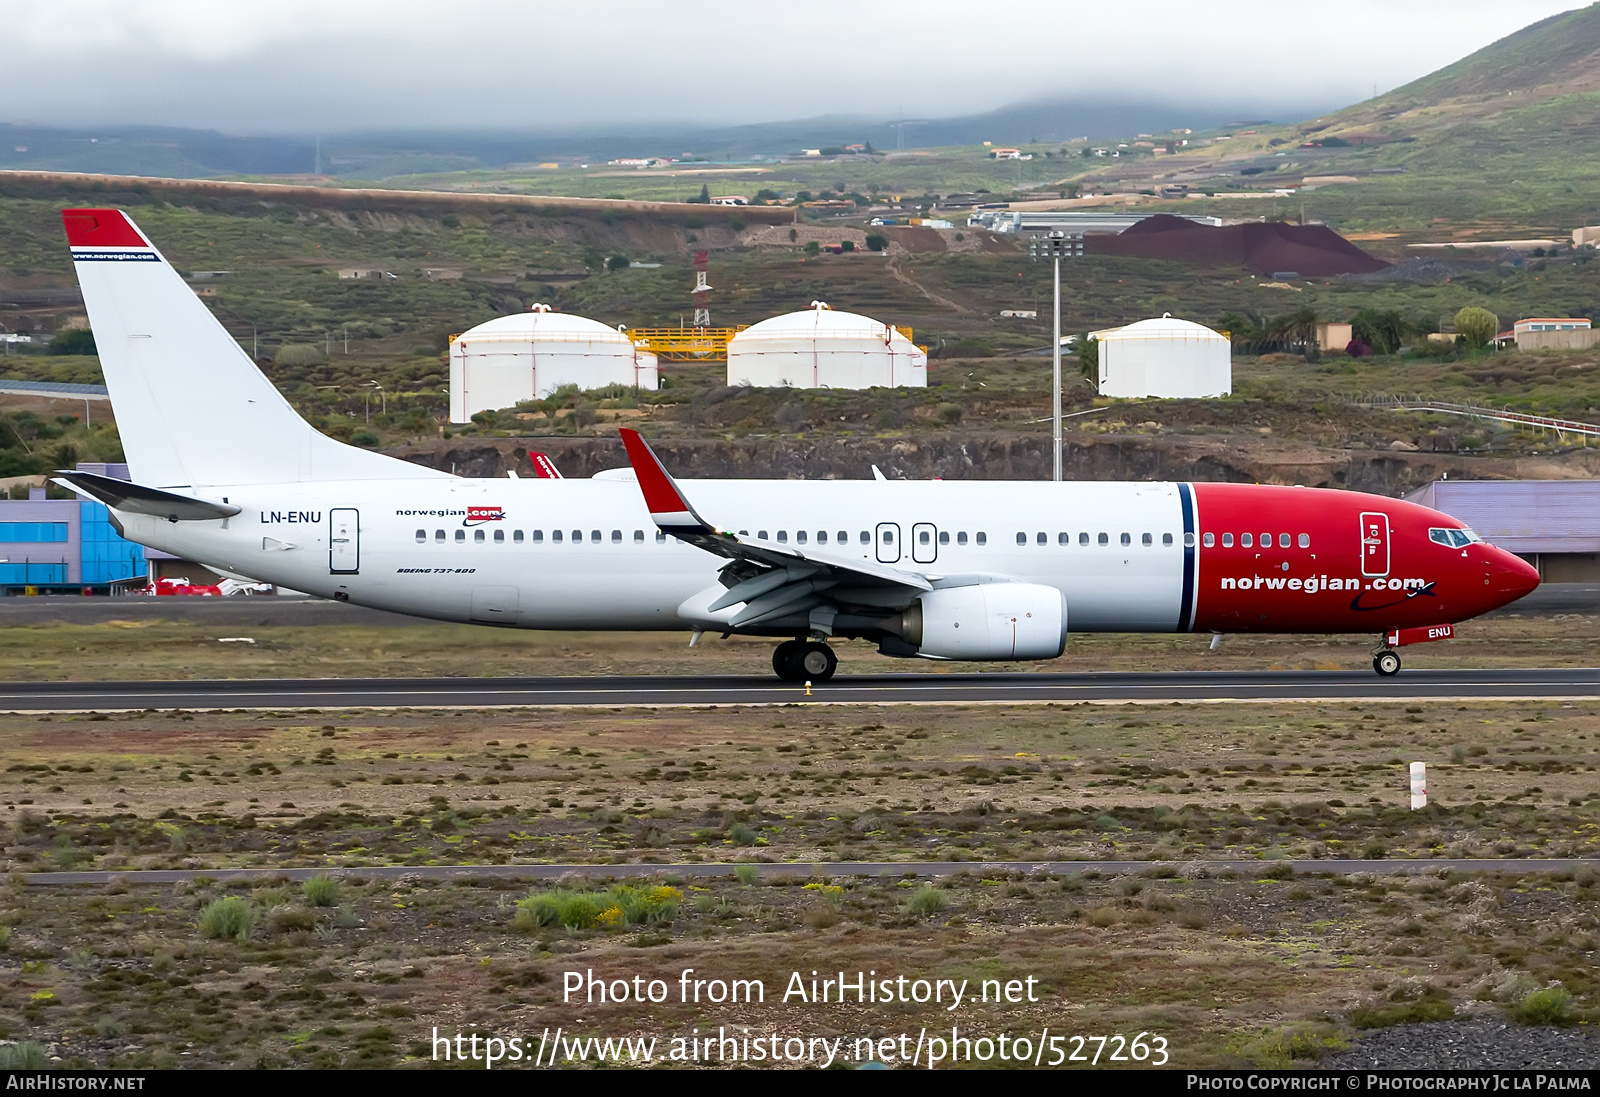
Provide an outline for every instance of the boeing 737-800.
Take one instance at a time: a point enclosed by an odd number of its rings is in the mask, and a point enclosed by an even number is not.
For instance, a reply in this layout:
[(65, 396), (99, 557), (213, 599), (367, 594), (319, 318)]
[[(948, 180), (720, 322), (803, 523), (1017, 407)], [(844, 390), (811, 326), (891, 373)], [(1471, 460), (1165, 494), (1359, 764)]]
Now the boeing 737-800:
[(890, 656), (964, 660), (1040, 660), (1058, 657), (1072, 631), (1366, 632), (1380, 635), (1373, 666), (1382, 675), (1399, 671), (1397, 645), (1450, 636), (1452, 625), (1517, 599), (1539, 584), (1536, 570), (1444, 514), (1403, 501), (1338, 490), (1204, 483), (706, 480), (678, 484), (636, 431), (622, 431), (630, 466), (587, 479), (467, 479), (341, 443), (317, 432), (297, 414), (132, 221), (119, 210), (64, 210), (66, 231), (133, 480), (62, 471), (58, 480), (109, 505), (125, 537), (237, 576), (419, 617), (535, 629), (690, 630), (775, 637), (774, 670), (787, 680), (827, 680), (837, 667), (832, 638), (864, 638)]

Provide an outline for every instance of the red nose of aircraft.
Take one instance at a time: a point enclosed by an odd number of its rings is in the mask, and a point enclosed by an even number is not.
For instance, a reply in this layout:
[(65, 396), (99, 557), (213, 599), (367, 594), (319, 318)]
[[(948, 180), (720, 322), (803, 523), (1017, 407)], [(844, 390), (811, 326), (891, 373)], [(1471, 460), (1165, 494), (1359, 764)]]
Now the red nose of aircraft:
[(1511, 603), (1531, 592), (1541, 584), (1537, 569), (1517, 556), (1503, 549), (1492, 547), (1487, 564), (1487, 592), (1494, 608)]

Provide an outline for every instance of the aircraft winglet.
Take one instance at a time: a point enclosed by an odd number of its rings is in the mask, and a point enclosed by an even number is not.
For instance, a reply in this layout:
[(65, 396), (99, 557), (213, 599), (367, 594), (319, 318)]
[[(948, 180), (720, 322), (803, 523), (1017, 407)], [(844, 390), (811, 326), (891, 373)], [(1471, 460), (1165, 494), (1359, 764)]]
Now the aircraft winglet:
[(699, 516), (648, 444), (636, 430), (622, 428), (620, 433), (650, 514), (659, 528), (673, 534), (693, 533), (702, 534), (715, 532), (714, 528)]

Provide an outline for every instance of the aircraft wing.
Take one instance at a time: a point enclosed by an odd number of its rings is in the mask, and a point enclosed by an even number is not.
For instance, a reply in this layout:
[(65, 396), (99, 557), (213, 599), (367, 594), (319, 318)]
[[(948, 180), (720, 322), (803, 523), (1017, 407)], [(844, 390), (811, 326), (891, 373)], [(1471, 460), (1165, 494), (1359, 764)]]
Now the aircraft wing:
[[(717, 622), (733, 627), (767, 625), (821, 608), (830, 620), (833, 614), (863, 610), (881, 612), (906, 608), (922, 593), (934, 588), (924, 576), (872, 561), (834, 556), (826, 552), (745, 541), (730, 531), (719, 530), (701, 517), (639, 433), (627, 428), (620, 431), (651, 517), (662, 531), (703, 550), (729, 560), (719, 575), (726, 592), (695, 608), (699, 615), (717, 615)], [(720, 613), (742, 603), (744, 607), (729, 615)]]

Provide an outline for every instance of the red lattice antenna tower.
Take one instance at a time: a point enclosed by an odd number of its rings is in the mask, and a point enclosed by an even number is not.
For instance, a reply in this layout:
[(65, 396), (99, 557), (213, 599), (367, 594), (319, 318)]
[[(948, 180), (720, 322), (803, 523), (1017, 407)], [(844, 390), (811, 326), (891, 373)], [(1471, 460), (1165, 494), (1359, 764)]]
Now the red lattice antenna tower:
[(693, 326), (697, 329), (710, 328), (710, 311), (709, 307), (712, 288), (709, 284), (707, 278), (708, 251), (701, 250), (694, 253), (694, 264), (696, 272), (695, 286), (690, 294), (694, 303), (694, 315)]

